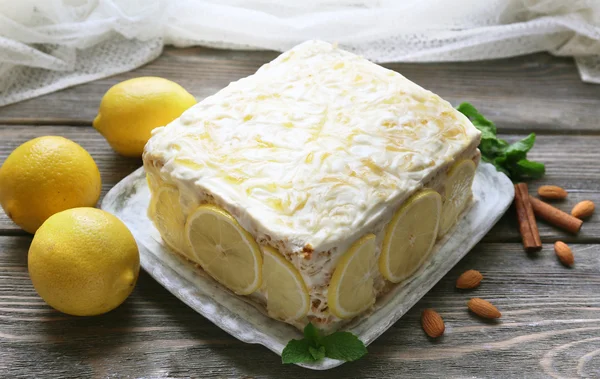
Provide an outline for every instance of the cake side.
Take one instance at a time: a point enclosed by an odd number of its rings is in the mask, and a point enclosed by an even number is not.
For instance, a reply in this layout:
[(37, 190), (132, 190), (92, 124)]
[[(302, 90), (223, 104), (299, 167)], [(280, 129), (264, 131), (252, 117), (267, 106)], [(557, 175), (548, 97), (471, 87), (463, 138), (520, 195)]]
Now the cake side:
[[(262, 235), (253, 234), (254, 238), (261, 247), (273, 247), (297, 268), (307, 287), (310, 298), (310, 309), (305, 318), (292, 320), (282, 320), (302, 329), (309, 321), (325, 330), (331, 331), (336, 330), (352, 320), (338, 318), (328, 310), (328, 290), (331, 278), (341, 256), (355, 240), (368, 233), (376, 235), (376, 245), (375, 260), (379, 256), (386, 226), (401, 204), (396, 207), (390, 207), (377, 222), (363, 228), (362, 232), (350, 237), (345, 245), (340, 245), (328, 250), (320, 250), (305, 249), (301, 253), (288, 249), (285, 241), (277, 240), (266, 234)], [(182, 213), (185, 220), (197, 207), (203, 204), (210, 204), (222, 207), (227, 206), (216, 197), (209, 193), (200, 192), (181, 186), (181, 182), (175, 181), (170, 178), (167, 171), (161, 170), (162, 163), (145, 159), (144, 164), (150, 188), (153, 195), (163, 186), (170, 186), (178, 188), (180, 201), (178, 212)], [(444, 193), (448, 172), (454, 162), (453, 160), (435, 172), (428, 181), (423, 183), (422, 188), (430, 188), (440, 193)], [(375, 265), (370, 274), (374, 283), (373, 290), (376, 298), (387, 292), (394, 284), (384, 279)], [(478, 164), (481, 156), (475, 145), (456, 156), (456, 161), (469, 159)], [(250, 296), (254, 302), (266, 312), (266, 290), (264, 286)], [(183, 256), (201, 268), (193, 255), (189, 251), (189, 247), (181, 246), (174, 246), (170, 244), (171, 249)], [(455, 222), (459, 221), (463, 215), (462, 211)], [(238, 217), (234, 211), (232, 215)]]

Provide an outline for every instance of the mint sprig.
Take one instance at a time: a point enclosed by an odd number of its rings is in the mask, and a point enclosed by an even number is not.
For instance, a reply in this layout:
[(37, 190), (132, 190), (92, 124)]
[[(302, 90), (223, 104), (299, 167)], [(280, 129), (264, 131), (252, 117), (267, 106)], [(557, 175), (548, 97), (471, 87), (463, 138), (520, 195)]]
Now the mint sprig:
[(356, 336), (349, 332), (335, 332), (324, 337), (319, 330), (310, 322), (304, 329), (304, 338), (300, 340), (291, 339), (282, 352), (282, 363), (286, 364), (291, 363), (314, 362), (318, 361), (326, 357), (346, 361), (353, 361), (359, 359), (367, 353), (365, 345)]
[(486, 118), (471, 104), (466, 102), (458, 105), (457, 110), (469, 118), (475, 127), (482, 132), (479, 148), (481, 152), (481, 156), (484, 161), (491, 163), (495, 166), (497, 170), (504, 173), (515, 182), (527, 179), (533, 179), (542, 177), (545, 173), (545, 167), (542, 163), (531, 161), (526, 158), (527, 154), (533, 146), (535, 141), (536, 136), (533, 132), (525, 138), (512, 144), (497, 137), (497, 130), (495, 124)]
[(346, 361), (353, 361), (359, 359), (367, 353), (367, 350), (362, 341), (361, 341), (353, 334), (349, 332), (336, 332), (323, 338), (322, 342), (326, 352), (326, 356), (330, 358)]

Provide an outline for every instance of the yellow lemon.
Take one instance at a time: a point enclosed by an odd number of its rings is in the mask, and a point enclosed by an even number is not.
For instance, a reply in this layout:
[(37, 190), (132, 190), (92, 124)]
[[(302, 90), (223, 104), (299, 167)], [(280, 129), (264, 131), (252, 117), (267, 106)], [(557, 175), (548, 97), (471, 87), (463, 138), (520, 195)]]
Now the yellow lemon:
[(266, 292), (268, 313), (273, 317), (286, 321), (301, 319), (307, 315), (310, 305), (310, 299), (306, 285), (301, 275), (295, 267), (286, 258), (273, 248), (264, 246), (263, 251), (264, 255), (263, 262), (263, 282)]
[(56, 213), (70, 208), (94, 206), (98, 200), (101, 190), (101, 180), (99, 171), (94, 161), (87, 151), (73, 141), (57, 136), (46, 136), (33, 139), (21, 145), (10, 154), (0, 169), (0, 204), (7, 214), (15, 223), (28, 232), (34, 233), (46, 219)]
[(248, 295), (257, 290), (262, 285), (262, 269), (263, 261), (260, 249), (250, 233), (243, 229), (235, 219), (226, 211), (216, 206), (204, 204), (198, 207), (187, 219), (185, 227), (185, 235), (196, 262), (216, 280), (237, 294), (242, 295)]
[(380, 271), (384, 278), (394, 283), (398, 283), (410, 277), (424, 262), (431, 252), (437, 238), (442, 206), (441, 195), (430, 189), (420, 191), (408, 199), (394, 215), (391, 221), (386, 227), (382, 250), (379, 260)]
[(445, 189), (443, 195), (443, 203), (439, 231), (439, 237), (444, 235), (455, 225), (458, 218), (467, 207), (472, 197), (472, 186), (476, 170), (476, 164), (471, 160), (468, 159), (460, 161), (453, 166), (448, 173), (448, 177), (445, 185)]
[(166, 79), (155, 77), (142, 77), (124, 81), (111, 87), (102, 98), (98, 114), (92, 124), (107, 140), (113, 149), (124, 156), (141, 157), (145, 144), (151, 136), (151, 132), (154, 128), (166, 125), (178, 117), (187, 109), (196, 103), (195, 98), (178, 84)]
[(339, 261), (331, 278), (330, 285), (328, 291), (328, 305), (331, 313), (341, 319), (348, 319), (356, 316), (366, 310), (374, 304), (375, 300), (375, 295), (373, 274), (376, 264), (376, 237), (372, 234), (367, 234), (355, 242), (351, 246), (344, 254)]
[(132, 292), (139, 274), (139, 255), (137, 246), (133, 236), (123, 222), (110, 213), (94, 208), (73, 208), (53, 215), (38, 229), (30, 246), (28, 258), (28, 269), (33, 285), (38, 293), (50, 306), (64, 313), (79, 316), (91, 316), (105, 313), (119, 306)]
[(194, 257), (190, 255), (189, 249), (184, 234), (184, 230), (186, 219), (179, 202), (179, 191), (174, 187), (167, 185), (162, 185), (152, 197), (152, 200), (149, 206), (148, 213), (149, 217), (151, 217), (163, 240), (169, 247), (193, 260)]

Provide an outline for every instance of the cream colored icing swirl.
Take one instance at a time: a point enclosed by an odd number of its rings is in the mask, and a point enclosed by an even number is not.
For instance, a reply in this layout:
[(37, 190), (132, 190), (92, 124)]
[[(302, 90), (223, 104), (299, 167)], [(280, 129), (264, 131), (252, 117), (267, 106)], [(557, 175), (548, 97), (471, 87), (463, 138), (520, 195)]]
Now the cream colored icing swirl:
[(248, 218), (263, 233), (275, 240), (282, 240), (299, 250), (308, 243), (317, 251), (336, 245), (379, 217), (392, 204), (396, 204), (419, 187), (429, 174), (452, 159), (480, 136), (470, 121), (447, 102), (396, 73), (322, 41), (308, 41), (288, 51), (250, 76), (233, 83), (189, 109), (181, 117), (165, 127), (156, 129), (146, 148), (145, 159), (160, 159), (172, 180), (190, 182), (240, 210), (241, 218)]

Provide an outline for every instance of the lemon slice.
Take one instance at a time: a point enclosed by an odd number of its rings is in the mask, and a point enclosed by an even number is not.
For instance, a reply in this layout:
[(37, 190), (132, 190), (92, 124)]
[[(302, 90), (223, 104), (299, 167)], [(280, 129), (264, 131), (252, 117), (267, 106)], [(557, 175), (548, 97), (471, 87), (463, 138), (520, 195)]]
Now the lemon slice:
[(422, 264), (428, 256), (434, 245), (437, 237), (442, 205), (441, 196), (435, 191), (427, 189), (419, 192), (408, 199), (395, 214), (386, 228), (381, 254), (379, 258), (379, 269), (384, 278), (394, 283), (398, 283), (413, 274)]
[(146, 182), (149, 189), (149, 191), (151, 195), (149, 206), (147, 212), (147, 214), (150, 219), (154, 219), (155, 211), (155, 207), (157, 196), (155, 196), (155, 188), (157, 188), (156, 180), (152, 174), (148, 173), (146, 175)]
[(303, 279), (297, 269), (286, 259), (273, 248), (267, 247), (263, 249), (264, 255), (263, 275), (267, 299), (267, 309), (269, 314), (273, 317), (284, 321), (297, 320), (303, 318), (308, 313), (309, 307), (309, 297), (307, 289)]
[(262, 280), (262, 267), (263, 261), (259, 247), (250, 234), (242, 228), (239, 224), (229, 213), (214, 205), (201, 205), (189, 216), (185, 226), (185, 235), (196, 261), (216, 280), (237, 294), (244, 295), (250, 294), (260, 287)]
[(179, 192), (175, 187), (163, 185), (154, 194), (148, 210), (149, 214), (152, 218), (156, 227), (160, 233), (163, 240), (167, 245), (178, 252), (187, 255), (187, 244), (183, 234), (185, 223), (185, 216), (180, 206), (179, 197)]
[(467, 159), (456, 163), (449, 171), (445, 186), (443, 197), (442, 215), (440, 224), (439, 237), (445, 235), (455, 223), (458, 217), (467, 206), (472, 195), (471, 187), (473, 182), (476, 166), (472, 160)]
[(328, 305), (332, 314), (342, 319), (351, 318), (361, 313), (373, 305), (375, 299), (373, 275), (372, 274), (376, 263), (375, 252), (375, 235), (371, 234), (367, 234), (352, 245), (349, 249), (341, 258), (333, 274), (328, 291)]

